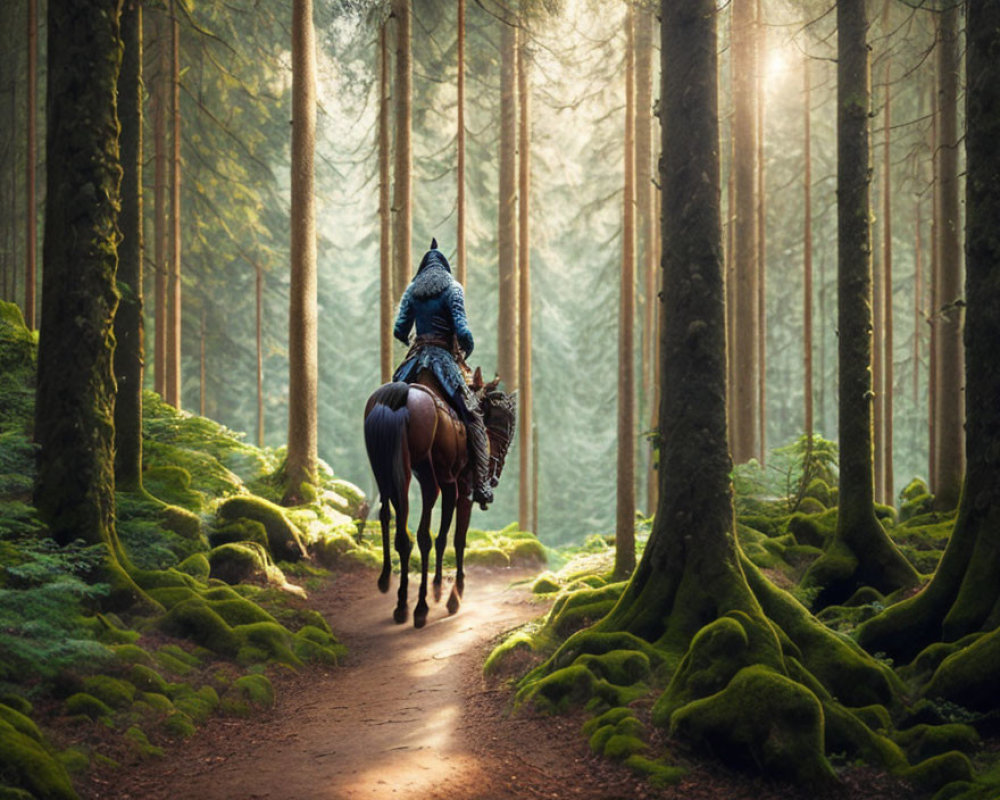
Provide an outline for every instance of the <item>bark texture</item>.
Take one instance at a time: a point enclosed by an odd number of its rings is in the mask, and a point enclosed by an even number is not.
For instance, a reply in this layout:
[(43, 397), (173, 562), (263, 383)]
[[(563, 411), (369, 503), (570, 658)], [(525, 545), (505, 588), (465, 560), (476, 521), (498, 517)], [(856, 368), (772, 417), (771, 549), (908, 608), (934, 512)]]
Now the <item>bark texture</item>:
[(870, 62), (866, 37), (868, 26), (864, 0), (843, 0), (837, 5), (838, 43), (837, 90), (838, 167), (837, 182), (838, 220), (838, 345), (840, 464), (840, 487), (836, 535), (823, 556), (812, 564), (803, 581), (822, 588), (818, 604), (843, 600), (864, 584), (885, 592), (917, 584), (918, 576), (888, 537), (874, 513), (872, 350), (872, 291), (869, 115), (871, 99)]
[(533, 408), (532, 377), (532, 306), (530, 261), (531, 109), (529, 64), (530, 56), (523, 41), (518, 48), (518, 90), (520, 111), (519, 122), (518, 260), (519, 300), (518, 316), (519, 344), (518, 365), (519, 407), (518, 411), (519, 483), (519, 520), (522, 530), (533, 530), (532, 511), (533, 466), (531, 457), (533, 432), (532, 415)]
[(170, 266), (167, 287), (167, 314), (165, 356), (165, 401), (179, 410), (181, 406), (181, 344), (182, 340), (181, 229), (181, 210), (180, 206), (182, 165), (181, 158), (180, 53), (180, 33), (177, 0), (171, 0), (171, 105), (172, 123), (171, 127), (172, 153), (170, 220)]
[(964, 468), (962, 379), (963, 375), (962, 324), (963, 301), (962, 296), (961, 224), (959, 202), (958, 149), (960, 143), (957, 123), (958, 89), (960, 65), (959, 44), (959, 8), (957, 4), (949, 4), (941, 11), (938, 47), (940, 138), (938, 153), (940, 224), (938, 234), (939, 262), (937, 280), (937, 340), (935, 411), (934, 428), (936, 443), (936, 482), (932, 487), (937, 505), (944, 509), (954, 508), (958, 503)]
[(756, 198), (758, 163), (756, 108), (757, 87), (755, 77), (757, 69), (756, 24), (756, 0), (733, 0), (732, 5), (732, 89), (734, 97), (733, 136), (734, 207), (734, 258), (735, 284), (733, 288), (734, 318), (733, 376), (732, 453), (735, 463), (743, 463), (758, 456), (758, 411), (759, 329), (758, 220)]
[(393, 290), (392, 247), (392, 215), (390, 195), (390, 166), (391, 154), (390, 131), (391, 100), (389, 86), (389, 58), (387, 24), (384, 20), (379, 27), (379, 101), (378, 124), (379, 194), (380, 242), (380, 374), (383, 383), (390, 382), (393, 370), (392, 331), (395, 295)]
[(153, 108), (154, 164), (154, 203), (153, 224), (155, 281), (154, 290), (155, 331), (154, 336), (154, 389), (162, 398), (166, 399), (166, 352), (168, 251), (169, 243), (167, 200), (167, 86), (169, 67), (168, 19), (166, 13), (158, 11), (156, 15), (156, 28), (158, 65), (152, 97)]
[(619, 295), (617, 448), (616, 543), (614, 574), (620, 578), (627, 577), (635, 567), (635, 405), (635, 355), (634, 351), (635, 287), (635, 221), (635, 45), (633, 8), (629, 4), (626, 14), (626, 63), (625, 80), (624, 163), (622, 250)]
[(54, 538), (63, 544), (79, 537), (90, 543), (111, 543), (114, 539), (114, 395), (112, 323), (118, 300), (115, 284), (118, 234), (117, 218), (121, 178), (116, 107), (116, 84), (120, 65), (118, 0), (50, 0), (48, 7), (47, 180), (41, 332), (39, 344), (35, 426), (35, 439), (39, 447), (34, 502)]
[(391, 0), (392, 15), (396, 20), (395, 105), (395, 150), (393, 212), (394, 217), (393, 240), (393, 306), (397, 305), (411, 278), (412, 268), (412, 71), (411, 0)]
[(291, 266), (289, 324), (289, 409), (285, 504), (294, 504), (302, 500), (302, 483), (314, 483), (317, 461), (317, 395), (318, 373), (317, 334), (317, 282), (316, 263), (317, 251), (314, 182), (314, 159), (316, 124), (315, 47), (311, 0), (294, 0), (292, 26), (292, 61), (293, 77), (291, 207)]
[(117, 280), (120, 300), (114, 322), (115, 344), (114, 367), (117, 390), (115, 412), (115, 471), (118, 490), (136, 491), (142, 488), (142, 388), (144, 356), (143, 297), (143, 213), (142, 190), (143, 135), (142, 118), (142, 7), (139, 0), (126, 0), (122, 8), (121, 33), (124, 46), (122, 64), (118, 82), (118, 107), (121, 130), (119, 139), (123, 169), (120, 223), (122, 238), (118, 251), (119, 257)]
[(501, 42), (501, 113), (499, 153), (498, 273), (498, 320), (497, 371), (510, 390), (517, 387), (518, 336), (517, 323), (518, 296), (517, 233), (517, 51), (517, 27), (502, 21)]
[(860, 628), (859, 637), (865, 648), (881, 650), (898, 659), (909, 659), (932, 641), (953, 641), (976, 631), (991, 631), (987, 636), (1000, 639), (1000, 586), (995, 579), (1000, 566), (1000, 418), (1000, 368), (996, 361), (996, 342), (1000, 340), (1000, 242), (996, 235), (996, 221), (1000, 216), (1000, 151), (996, 146), (1000, 130), (1000, 1), (987, 0), (969, 5), (967, 28), (967, 85), (966, 282), (965, 346), (966, 362), (966, 434), (967, 469), (954, 531), (933, 579), (921, 593), (886, 610)]
[(734, 608), (756, 606), (742, 572), (734, 540), (735, 527), (730, 478), (732, 466), (726, 435), (726, 388), (725, 319), (721, 225), (714, 3), (709, 1), (687, 4), (663, 3), (661, 65), (663, 79), (661, 185), (666, 187), (663, 197), (663, 286), (664, 322), (661, 338), (663, 396), (658, 427), (661, 432), (659, 500), (653, 530), (642, 558), (617, 607), (601, 626), (607, 629), (626, 630), (652, 642), (664, 636), (683, 644), (708, 622)]

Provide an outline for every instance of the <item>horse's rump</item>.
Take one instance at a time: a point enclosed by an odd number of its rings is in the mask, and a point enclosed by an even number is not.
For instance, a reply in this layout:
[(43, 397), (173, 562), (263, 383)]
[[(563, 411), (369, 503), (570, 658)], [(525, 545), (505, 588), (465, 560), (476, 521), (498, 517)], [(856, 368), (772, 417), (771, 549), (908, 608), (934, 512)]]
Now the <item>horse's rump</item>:
[(409, 385), (398, 381), (381, 386), (374, 392), (369, 401), (370, 409), (364, 420), (364, 431), (366, 448), (380, 495), (394, 504), (399, 502), (401, 489), (407, 484), (406, 448), (404, 444), (409, 415), (407, 404)]

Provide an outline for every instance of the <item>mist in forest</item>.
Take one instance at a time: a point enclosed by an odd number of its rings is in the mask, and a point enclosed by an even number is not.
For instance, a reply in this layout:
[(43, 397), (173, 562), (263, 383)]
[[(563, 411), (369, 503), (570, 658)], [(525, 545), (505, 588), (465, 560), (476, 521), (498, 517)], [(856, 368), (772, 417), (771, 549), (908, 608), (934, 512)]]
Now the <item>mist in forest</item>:
[[(538, 535), (551, 544), (614, 531), (619, 282), (623, 244), (625, 79), (627, 56), (625, 4), (582, 0), (526, 3), (517, 30), (530, 70), (530, 248), (534, 435), (537, 449)], [(183, 300), (180, 404), (277, 449), (286, 443), (288, 390), (289, 133), (291, 80), (290, 3), (191, 5), (179, 19)], [(756, 435), (756, 462), (805, 431), (803, 287), (806, 105), (809, 119), (814, 430), (836, 441), (836, 258), (834, 22), (825, 3), (762, 2), (759, 121), (763, 278), (763, 436)], [(340, 476), (375, 494), (364, 450), (361, 422), (364, 401), (379, 379), (379, 29), (385, 26), (392, 52), (395, 23), (388, 3), (341, 0), (316, 4), (318, 119), (316, 194), (319, 241), (319, 455)], [(884, 309), (885, 220), (882, 181), (891, 180), (892, 484), (878, 498), (889, 503), (913, 476), (927, 477), (929, 340), (934, 319), (932, 293), (933, 18), (921, 9), (875, 3), (872, 28), (875, 303)], [(508, 9), (493, 0), (468, 3), (465, 16), (466, 304), (476, 344), (471, 363), (493, 376), (498, 362), (498, 229), (501, 80), (500, 41)], [(413, 5), (413, 196), (411, 258), (415, 266), (435, 236), (455, 270), (457, 247), (457, 5), (453, 0), (423, 0)], [(147, 14), (145, 35), (146, 133), (146, 386), (155, 389), (152, 343), (156, 337), (154, 211), (157, 89), (167, 80), (156, 14)], [(720, 3), (720, 99), (724, 240), (732, 263), (734, 86), (728, 13)], [(20, 4), (4, 4), (1, 103), (7, 120), (24, 119), (25, 11)], [(8, 213), (0, 225), (3, 297), (22, 300), (25, 233), (20, 214)], [(24, 192), (25, 139), (12, 124), (2, 126), (0, 204), (20, 208)], [(652, 393), (639, 385), (635, 421), (638, 512), (650, 514), (645, 476), (651, 465)], [(475, 510), (472, 526), (499, 527), (518, 516), (519, 461), (515, 444), (489, 517)], [(651, 300), (641, 264), (636, 276), (635, 374), (654, 356), (642, 340)], [(259, 271), (262, 291), (261, 323), (263, 431), (258, 431), (254, 290)], [(651, 121), (656, 149), (659, 50), (652, 50), (652, 104), (635, 112)], [(876, 349), (886, 347), (884, 314), (876, 313)], [(40, 164), (38, 210), (44, 207), (44, 168)], [(765, 466), (765, 475), (780, 487), (783, 475)], [(406, 350), (395, 342), (391, 360), (398, 365)], [(38, 107), (39, 141), (44, 141), (44, 108)], [(654, 183), (658, 153), (649, 152)], [(876, 442), (885, 435), (876, 412)], [(892, 116), (884, 114), (888, 86)]]

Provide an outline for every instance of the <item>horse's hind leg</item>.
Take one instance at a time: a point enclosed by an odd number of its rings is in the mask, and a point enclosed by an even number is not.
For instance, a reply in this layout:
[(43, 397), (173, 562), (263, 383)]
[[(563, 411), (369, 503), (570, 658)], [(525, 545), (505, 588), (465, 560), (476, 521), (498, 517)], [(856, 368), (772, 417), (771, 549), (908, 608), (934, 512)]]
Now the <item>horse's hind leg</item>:
[(442, 500), (439, 532), (435, 541), (435, 573), (433, 581), (433, 589), (435, 602), (439, 602), (442, 595), (442, 575), (444, 556), (447, 543), (447, 538), (454, 512), (457, 493), (457, 487), (455, 483), (441, 485), (441, 496)]
[(464, 496), (459, 499), (457, 506), (457, 514), (454, 541), (456, 560), (456, 574), (455, 583), (447, 603), (447, 608), (450, 614), (456, 613), (460, 607), (464, 586), (464, 551), (466, 544), (466, 537), (471, 516), (472, 500)]
[(414, 610), (414, 626), (419, 628), (425, 625), (429, 608), (426, 599), (429, 557), (431, 548), (430, 523), (431, 512), (438, 495), (438, 486), (432, 465), (428, 465), (416, 471), (421, 486), (422, 504), (421, 518), (417, 533), (417, 545), (419, 549), (421, 558), (421, 578), (417, 603)]
[(391, 577), (391, 566), (390, 543), (389, 535), (391, 516), (391, 509), (389, 501), (383, 497), (381, 504), (379, 516), (382, 536), (383, 556), (383, 563), (381, 572), (379, 576), (377, 584), (380, 591), (384, 593), (388, 591)]
[(406, 487), (400, 492), (400, 499), (396, 511), (397, 515), (395, 541), (395, 548), (399, 556), (400, 566), (400, 582), (397, 594), (397, 605), (394, 611), (393, 617), (396, 623), (404, 623), (408, 616), (407, 600), (409, 563), (412, 546), (406, 527), (408, 512), (408, 499), (406, 493)]

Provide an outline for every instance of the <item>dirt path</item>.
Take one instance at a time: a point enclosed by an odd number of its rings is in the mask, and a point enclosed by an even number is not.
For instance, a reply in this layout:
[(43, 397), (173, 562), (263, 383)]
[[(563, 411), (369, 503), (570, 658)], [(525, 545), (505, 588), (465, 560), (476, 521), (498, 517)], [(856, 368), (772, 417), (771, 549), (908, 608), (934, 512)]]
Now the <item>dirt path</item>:
[[(395, 594), (379, 595), (373, 574), (342, 576), (313, 596), (312, 602), (351, 651), (339, 668), (306, 670), (276, 682), (277, 705), (274, 711), (249, 719), (216, 718), (164, 758), (97, 777), (81, 793), (87, 798), (127, 800), (350, 800), (405, 797), (417, 800), (502, 800), (550, 798), (605, 800), (648, 797), (741, 800), (795, 797), (797, 791), (722, 771), (695, 769), (679, 787), (658, 791), (619, 764), (592, 756), (580, 731), (582, 714), (546, 718), (527, 713), (509, 715), (510, 689), (482, 678), (481, 665), (497, 635), (545, 612), (525, 589), (508, 588), (517, 573), (472, 571), (467, 579), (465, 604), (457, 615), (449, 618), (442, 604), (432, 606), (427, 626), (421, 630), (391, 622)], [(894, 793), (847, 793), (849, 797), (899, 797)]]
[(457, 615), (448, 617), (443, 604), (433, 605), (425, 629), (394, 624), (390, 618), (396, 594), (379, 595), (373, 575), (344, 575), (312, 598), (350, 652), (340, 668), (314, 671), (277, 683), (278, 705), (273, 712), (251, 720), (214, 719), (192, 739), (171, 751), (166, 758), (128, 769), (111, 785), (88, 796), (161, 800), (340, 799), (408, 797), (426, 799), (571, 797), (576, 798), (641, 797), (634, 779), (615, 765), (598, 785), (580, 782), (580, 766), (589, 756), (576, 720), (508, 716), (509, 690), (485, 682), (480, 665), (497, 635), (545, 612), (524, 589), (507, 588), (517, 573), (472, 571), (467, 579), (465, 604)]

